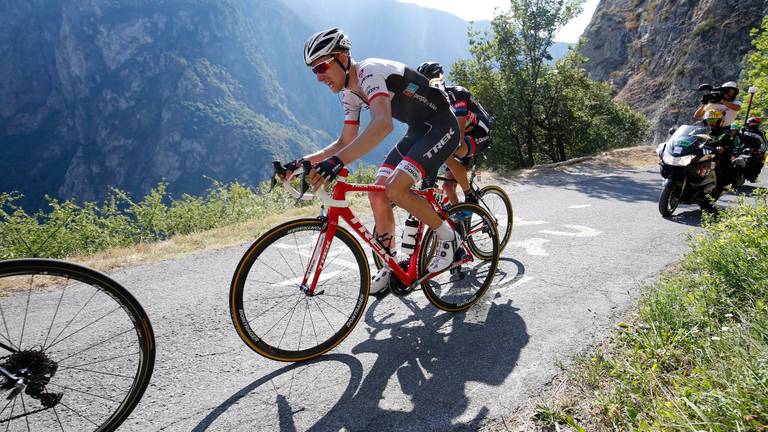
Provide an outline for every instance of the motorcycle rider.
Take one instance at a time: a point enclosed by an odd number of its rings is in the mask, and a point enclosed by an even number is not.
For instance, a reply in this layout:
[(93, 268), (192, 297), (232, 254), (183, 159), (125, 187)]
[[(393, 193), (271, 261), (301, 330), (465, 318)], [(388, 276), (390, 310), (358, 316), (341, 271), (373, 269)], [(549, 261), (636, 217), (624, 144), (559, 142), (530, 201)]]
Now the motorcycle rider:
[(721, 106), (716, 109), (724, 112), (723, 125), (730, 125), (736, 118), (741, 108), (741, 102), (735, 99), (739, 92), (738, 84), (732, 80), (723, 84), (719, 88), (719, 94), (715, 93), (708, 93), (703, 95), (701, 99), (701, 104), (694, 115), (695, 120), (703, 120), (705, 112), (709, 109), (711, 109), (707, 107), (713, 104)]

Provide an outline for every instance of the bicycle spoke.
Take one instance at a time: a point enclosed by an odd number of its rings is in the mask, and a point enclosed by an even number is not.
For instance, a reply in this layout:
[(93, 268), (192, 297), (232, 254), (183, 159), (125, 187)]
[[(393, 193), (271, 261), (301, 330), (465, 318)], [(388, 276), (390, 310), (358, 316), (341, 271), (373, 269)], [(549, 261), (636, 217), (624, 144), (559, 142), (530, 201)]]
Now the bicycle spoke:
[(122, 307), (118, 306), (116, 308), (92, 322), (82, 327), (74, 332), (50, 345), (48, 348), (49, 349), (63, 341), (85, 329), (105, 318), (121, 308)]
[(300, 331), (299, 338), (297, 345), (297, 350), (300, 350), (301, 346), (301, 338), (302, 340), (304, 326), (306, 322), (306, 317), (308, 309), (308, 302), (305, 302), (305, 306), (304, 315), (302, 319), (302, 323)]
[(313, 297), (313, 300), (315, 300), (315, 303), (318, 309), (332, 331), (334, 330), (334, 328), (330, 321), (322, 309), (317, 303), (316, 297)]
[(84, 372), (97, 374), (117, 377), (129, 379), (133, 380), (136, 377), (132, 376), (114, 373), (99, 371), (88, 369), (76, 367), (69, 367), (68, 370), (75, 370)]
[(100, 342), (93, 344), (82, 350), (61, 359), (57, 361), (60, 364), (68, 359), (80, 354), (93, 348), (100, 345), (105, 343), (122, 335), (135, 330), (136, 329), (130, 328), (129, 329), (119, 333), (104, 340)]
[[(58, 338), (69, 326), (85, 308), (96, 295), (99, 291), (95, 288), (93, 293), (78, 311), (52, 341), (52, 345)], [(48, 347), (44, 346), (43, 348), (44, 352)]]
[(298, 301), (297, 303), (291, 310), (290, 316), (288, 320), (287, 324), (279, 341), (277, 347), (279, 348), (281, 345), (288, 328), (290, 328), (290, 324), (292, 320), (296, 307), (297, 304), (298, 306)]
[(55, 405), (52, 409), (62, 432), (65, 432), (64, 428), (57, 411)]
[(82, 414), (65, 404), (64, 402), (60, 401), (59, 404), (63, 406), (82, 418), (86, 420), (92, 424), (97, 427), (99, 427), (99, 425), (95, 422), (83, 414)]
[(255, 261), (262, 264), (272, 271), (286, 280), (292, 279), (291, 278), (278, 271), (271, 266), (265, 262), (258, 259)]
[(33, 285), (33, 280), (34, 276), (30, 276), (30, 280), (29, 287), (25, 309), (22, 327), (18, 346), (20, 350), (22, 347), (24, 333), (26, 328), (26, 324), (31, 296)]
[(127, 354), (125, 354), (109, 358), (81, 364), (65, 367), (63, 368), (59, 366), (58, 371), (61, 371), (73, 368), (92, 365), (95, 364), (104, 363), (104, 362), (120, 358), (133, 356), (141, 354), (139, 351)]
[(298, 242), (296, 235), (296, 233), (293, 233), (293, 235), (294, 243), (296, 247), (297, 255), (299, 256), (299, 260), (301, 265), (301, 268), (305, 269), (307, 268), (304, 264), (302, 257), (302, 255), (299, 251), (299, 247)]
[(0, 410), (0, 415), (10, 406), (13, 401), (13, 399), (10, 399), (3, 408), (4, 409)]
[(299, 299), (290, 310), (283, 315), (278, 321), (273, 324), (268, 331), (264, 333), (264, 336), (268, 335), (275, 326), (281, 322), (283, 318), (285, 318), (288, 314), (292, 312), (301, 300), (302, 299)]
[(106, 400), (113, 403), (120, 404), (121, 401), (117, 401), (113, 399), (107, 397), (92, 393), (82, 390), (77, 389), (67, 386), (61, 385), (51, 382), (47, 384), (53, 386), (60, 388), (73, 391), (79, 393), (91, 396), (99, 399)]
[[(263, 311), (259, 313), (255, 314), (255, 316), (261, 316), (270, 311), (283, 304), (291, 298), (295, 296), (293, 295), (289, 296), (287, 296), (286, 300), (285, 300), (278, 302), (272, 306)], [(256, 299), (252, 301), (256, 302)], [(304, 294), (300, 294), (298, 295), (302, 295)]]
[(24, 415), (23, 417), (25, 420), (28, 432), (31, 432), (30, 426), (29, 424), (28, 415), (26, 415), (27, 411), (23, 393), (21, 393), (20, 396), (22, 408)]
[(11, 406), (11, 410), (9, 415), (9, 419), (6, 426), (6, 432), (9, 430), (11, 422), (11, 420), (13, 417), (13, 413), (15, 408), (16, 400), (18, 398), (14, 397), (13, 400), (13, 402)]
[[(285, 257), (282, 253), (279, 247), (276, 249), (288, 268), (289, 268), (294, 277), (295, 278), (299, 279), (299, 278), (293, 270), (292, 268)], [(300, 279), (301, 280), (304, 278)]]
[(6, 332), (7, 336), (4, 334), (0, 334), (9, 344), (11, 349), (12, 348), (18, 350), (19, 348), (13, 344), (13, 343), (10, 338), (11, 336), (7, 326), (6, 320), (3, 308), (2, 309), (2, 305), (0, 302), (0, 315), (2, 315), (2, 318), (3, 322)]
[(67, 284), (65, 284), (64, 288), (63, 288), (60, 296), (53, 316), (51, 320), (51, 323), (48, 330), (44, 341), (42, 345), (44, 347), (45, 347), (49, 338), (52, 329), (63, 299), (65, 292), (67, 288)]
[(344, 313), (334, 306), (322, 298), (320, 298), (320, 301), (324, 303), (342, 315), (345, 315), (345, 313)]

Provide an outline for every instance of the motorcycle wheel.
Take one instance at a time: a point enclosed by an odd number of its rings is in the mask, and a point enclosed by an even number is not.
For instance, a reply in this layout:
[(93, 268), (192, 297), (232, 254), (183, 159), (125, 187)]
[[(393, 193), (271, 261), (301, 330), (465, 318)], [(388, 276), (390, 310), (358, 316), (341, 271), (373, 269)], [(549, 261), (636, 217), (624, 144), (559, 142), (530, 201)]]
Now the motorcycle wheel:
[(680, 201), (681, 189), (679, 183), (675, 182), (669, 182), (664, 187), (659, 198), (658, 204), (661, 215), (665, 218), (672, 216)]

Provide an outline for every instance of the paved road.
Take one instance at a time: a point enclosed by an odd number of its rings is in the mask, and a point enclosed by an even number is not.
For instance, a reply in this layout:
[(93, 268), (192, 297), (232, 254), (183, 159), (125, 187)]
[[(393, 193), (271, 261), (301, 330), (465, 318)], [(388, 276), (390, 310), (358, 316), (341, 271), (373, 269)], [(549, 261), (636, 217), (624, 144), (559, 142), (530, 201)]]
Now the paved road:
[(471, 430), (513, 410), (542, 390), (571, 358), (606, 338), (610, 329), (631, 308), (643, 286), (655, 281), (660, 271), (686, 253), (686, 234), (698, 229), (700, 211), (691, 207), (679, 209), (677, 218), (668, 221), (659, 216), (656, 202), (661, 183), (656, 167), (606, 171), (575, 165), (563, 171), (504, 186), (512, 197), (517, 218), (510, 245), (505, 250), (496, 287), (468, 313), (453, 315), (437, 311), (419, 293), (403, 300), (392, 296), (369, 304), (365, 319), (339, 347), (312, 364), (292, 365), (268, 361), (246, 348), (234, 331), (228, 313), (227, 293), (233, 270), (247, 245), (207, 252), (184, 258), (123, 270), (112, 275), (135, 294), (148, 311), (156, 332), (158, 355), (152, 385), (122, 431), (252, 431), (355, 430), (378, 431)]

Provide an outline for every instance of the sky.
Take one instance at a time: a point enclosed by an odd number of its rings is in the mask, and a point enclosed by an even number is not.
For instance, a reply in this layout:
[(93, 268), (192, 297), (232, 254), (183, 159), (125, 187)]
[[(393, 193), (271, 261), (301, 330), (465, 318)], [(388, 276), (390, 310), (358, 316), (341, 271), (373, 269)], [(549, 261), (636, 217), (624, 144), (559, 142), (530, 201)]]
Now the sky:
[[(442, 10), (458, 16), (468, 21), (484, 20), (488, 20), (492, 18), (494, 14), (494, 8), (499, 8), (504, 9), (508, 4), (508, 0), (477, 0), (473, 1), (461, 0), (398, 0), (398, 1), (417, 4), (421, 6)], [(567, 42), (577, 42), (579, 37), (589, 22), (597, 5), (599, 0), (586, 0), (583, 7), (584, 11), (567, 25), (556, 35), (555, 40)]]

